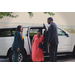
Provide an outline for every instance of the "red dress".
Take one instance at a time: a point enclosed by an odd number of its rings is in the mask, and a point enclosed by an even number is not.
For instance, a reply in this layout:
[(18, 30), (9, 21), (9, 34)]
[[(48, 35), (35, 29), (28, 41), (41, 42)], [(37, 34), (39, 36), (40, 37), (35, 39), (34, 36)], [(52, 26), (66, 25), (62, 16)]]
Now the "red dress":
[(37, 35), (34, 35), (33, 40), (34, 38), (34, 42), (32, 46), (32, 61), (38, 62), (43, 61), (44, 61), (44, 57), (43, 50), (38, 47), (39, 46), (39, 42), (41, 42), (41, 44), (44, 39), (45, 38), (41, 35), (39, 40)]

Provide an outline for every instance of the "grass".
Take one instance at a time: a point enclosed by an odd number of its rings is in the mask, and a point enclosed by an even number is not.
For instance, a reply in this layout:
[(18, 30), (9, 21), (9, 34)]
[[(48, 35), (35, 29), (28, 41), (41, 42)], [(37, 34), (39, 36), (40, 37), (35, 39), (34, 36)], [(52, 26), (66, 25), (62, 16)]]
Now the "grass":
[(37, 34), (38, 33), (30, 33), (30, 36), (33, 36)]
[(71, 34), (75, 34), (75, 33), (69, 33)]
[[(37, 34), (38, 33), (30, 33), (30, 36), (33, 36)], [(41, 34), (44, 35), (44, 33)]]

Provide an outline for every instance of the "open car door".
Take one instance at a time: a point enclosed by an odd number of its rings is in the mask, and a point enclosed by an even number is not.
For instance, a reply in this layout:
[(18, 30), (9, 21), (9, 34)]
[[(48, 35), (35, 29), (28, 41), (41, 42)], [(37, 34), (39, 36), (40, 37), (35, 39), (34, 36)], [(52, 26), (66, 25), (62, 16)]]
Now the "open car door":
[(45, 24), (43, 24), (43, 27), (37, 26), (39, 27), (34, 26), (36, 27), (29, 27), (28, 30), (28, 40), (30, 51), (31, 51), (32, 44), (31, 43), (34, 35), (36, 35), (38, 30), (40, 30), (42, 35), (44, 36), (44, 42), (43, 53), (45, 54), (49, 53), (48, 52), (47, 39), (47, 31), (46, 33), (47, 30)]
[(43, 26), (45, 28), (44, 35), (44, 55), (45, 53), (48, 54), (49, 50), (48, 52), (48, 47), (47, 43), (48, 39), (48, 32), (46, 27), (44, 23)]

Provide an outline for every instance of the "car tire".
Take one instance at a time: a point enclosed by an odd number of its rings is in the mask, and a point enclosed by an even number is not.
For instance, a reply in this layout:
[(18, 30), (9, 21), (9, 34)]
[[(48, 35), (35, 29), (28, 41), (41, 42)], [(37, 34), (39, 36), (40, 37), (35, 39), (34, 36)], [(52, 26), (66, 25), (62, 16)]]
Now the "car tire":
[[(20, 55), (18, 57), (18, 62), (24, 62), (26, 58), (26, 56), (24, 52), (20, 52)], [(12, 51), (9, 56), (9, 61), (12, 62), (13, 62), (14, 57), (14, 53)]]
[(73, 52), (73, 56), (75, 59), (75, 47), (74, 45)]

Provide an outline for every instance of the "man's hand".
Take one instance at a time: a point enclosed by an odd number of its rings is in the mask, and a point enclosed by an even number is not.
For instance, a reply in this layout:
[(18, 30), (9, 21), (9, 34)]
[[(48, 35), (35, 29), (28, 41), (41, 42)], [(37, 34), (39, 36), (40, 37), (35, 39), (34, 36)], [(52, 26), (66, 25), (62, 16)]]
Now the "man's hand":
[(48, 32), (48, 30), (45, 31)]
[(17, 48), (17, 52), (21, 51), (19, 50), (21, 49)]
[(50, 46), (49, 42), (48, 45), (49, 46)]

